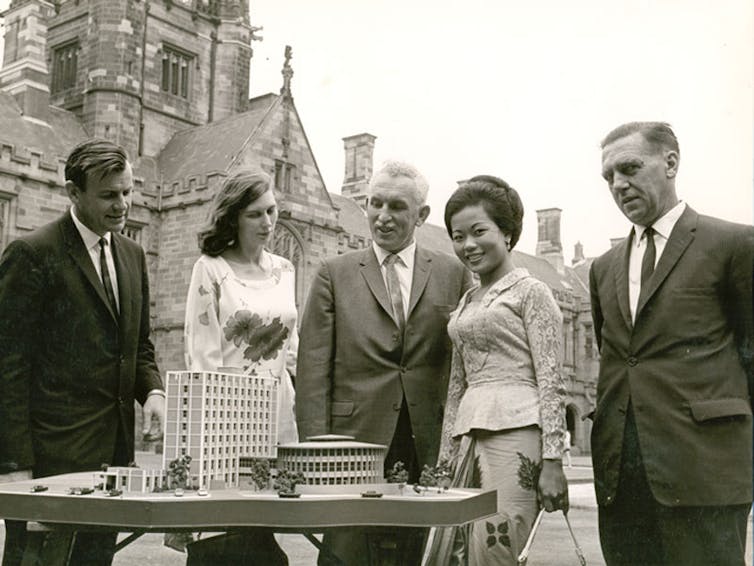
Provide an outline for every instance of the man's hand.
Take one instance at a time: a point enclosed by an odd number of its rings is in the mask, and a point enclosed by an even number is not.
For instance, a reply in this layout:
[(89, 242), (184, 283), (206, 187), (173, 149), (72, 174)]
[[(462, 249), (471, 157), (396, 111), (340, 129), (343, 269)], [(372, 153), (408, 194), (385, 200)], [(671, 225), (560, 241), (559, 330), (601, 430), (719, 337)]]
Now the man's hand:
[(562, 467), (562, 461), (558, 459), (543, 459), (543, 466), (539, 481), (539, 492), (542, 503), (547, 512), (551, 512), (560, 509), (566, 514), (569, 508), (568, 487), (567, 482)]
[(20, 481), (29, 480), (33, 478), (31, 470), (22, 470), (4, 474), (0, 474), (0, 483), (8, 483)]
[(153, 393), (148, 396), (143, 406), (143, 434), (146, 439), (155, 440), (162, 436), (164, 423), (164, 414), (165, 398), (163, 394), (159, 394)]

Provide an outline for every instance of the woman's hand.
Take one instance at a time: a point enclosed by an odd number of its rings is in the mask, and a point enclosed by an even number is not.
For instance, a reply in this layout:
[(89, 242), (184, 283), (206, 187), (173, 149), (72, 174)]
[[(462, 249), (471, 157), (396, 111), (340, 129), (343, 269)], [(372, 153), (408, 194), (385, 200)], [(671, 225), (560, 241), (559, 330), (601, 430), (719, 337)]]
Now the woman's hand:
[(558, 459), (544, 459), (542, 471), (539, 480), (539, 495), (546, 512), (551, 512), (561, 509), (565, 514), (569, 510), (568, 487), (562, 466), (562, 460)]

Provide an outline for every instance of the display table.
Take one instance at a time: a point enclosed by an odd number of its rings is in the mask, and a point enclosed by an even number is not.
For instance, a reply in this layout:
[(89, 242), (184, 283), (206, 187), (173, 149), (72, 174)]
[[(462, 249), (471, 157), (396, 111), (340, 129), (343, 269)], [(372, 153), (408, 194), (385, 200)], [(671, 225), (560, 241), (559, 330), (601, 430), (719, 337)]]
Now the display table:
[[(492, 515), (497, 511), (496, 492), (453, 488), (439, 493), (436, 488), (417, 494), (410, 485), (400, 489), (397, 484), (342, 486), (300, 486), (296, 489), (303, 494), (297, 498), (282, 498), (273, 492), (255, 492), (236, 489), (214, 490), (203, 496), (189, 489), (179, 498), (172, 491), (150, 494), (127, 492), (113, 497), (100, 490), (84, 495), (68, 494), (71, 488), (94, 487), (95, 472), (56, 476), (0, 485), (0, 518), (42, 523), (56, 533), (85, 530), (103, 530), (134, 533), (117, 546), (121, 548), (147, 532), (163, 532), (182, 530), (209, 532), (241, 527), (269, 527), (278, 532), (299, 532), (319, 546), (313, 533), (344, 526), (380, 526), (423, 527), (460, 525)], [(66, 564), (65, 558), (46, 556), (44, 564)], [(364, 497), (361, 492), (377, 492), (381, 497)], [(27, 554), (39, 554), (40, 548), (27, 548)], [(41, 545), (37, 537), (30, 536), (30, 544)], [(46, 491), (32, 492), (34, 486), (45, 486)]]

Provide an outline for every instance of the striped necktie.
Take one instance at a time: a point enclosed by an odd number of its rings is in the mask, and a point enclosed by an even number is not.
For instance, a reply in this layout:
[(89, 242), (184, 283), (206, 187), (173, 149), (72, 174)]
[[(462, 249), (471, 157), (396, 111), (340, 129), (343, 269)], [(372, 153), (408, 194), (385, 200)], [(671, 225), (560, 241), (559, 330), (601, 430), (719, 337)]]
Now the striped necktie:
[(646, 245), (641, 268), (641, 275), (639, 299), (641, 305), (648, 289), (649, 283), (655, 267), (656, 257), (656, 249), (654, 236), (655, 230), (650, 226), (644, 230), (644, 237), (646, 241)]
[(107, 240), (104, 238), (99, 239), (100, 251), (100, 266), (103, 284), (107, 298), (112, 308), (113, 313), (118, 313), (118, 307), (114, 292), (107, 263), (105, 249), (108, 244)]
[(384, 261), (386, 269), (386, 274), (387, 288), (396, 321), (400, 330), (403, 331), (405, 324), (405, 315), (403, 305), (403, 301), (400, 284), (396, 269), (395, 264), (400, 259), (398, 255), (390, 253)]

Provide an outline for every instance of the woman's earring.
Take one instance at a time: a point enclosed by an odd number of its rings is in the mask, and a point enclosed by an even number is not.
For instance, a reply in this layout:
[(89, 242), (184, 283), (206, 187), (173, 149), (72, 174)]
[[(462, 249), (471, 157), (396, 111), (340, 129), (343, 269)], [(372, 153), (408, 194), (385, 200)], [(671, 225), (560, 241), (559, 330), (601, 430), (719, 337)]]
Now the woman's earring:
[(510, 240), (506, 240), (506, 245), (507, 251), (511, 251), (511, 244)]

